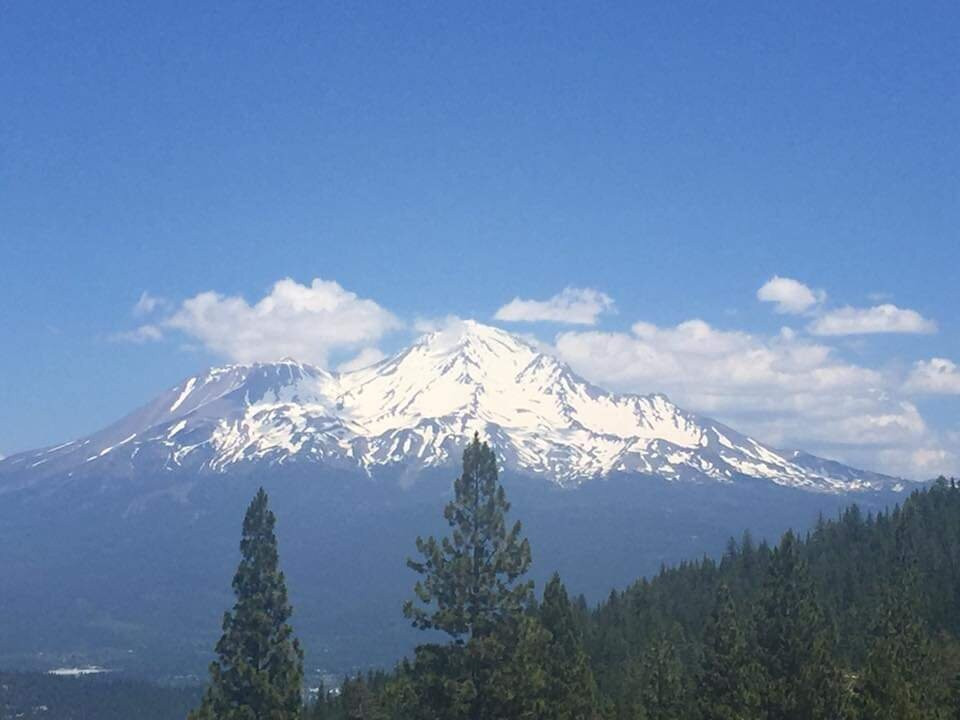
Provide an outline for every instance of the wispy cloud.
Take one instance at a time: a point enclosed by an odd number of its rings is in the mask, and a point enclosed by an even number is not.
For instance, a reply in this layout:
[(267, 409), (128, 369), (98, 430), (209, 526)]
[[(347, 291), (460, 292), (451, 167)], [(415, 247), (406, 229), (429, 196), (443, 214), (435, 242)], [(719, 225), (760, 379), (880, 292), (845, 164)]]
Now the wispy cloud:
[(826, 293), (821, 290), (814, 290), (803, 283), (791, 278), (775, 276), (758, 289), (756, 294), (758, 299), (763, 302), (774, 303), (776, 312), (783, 314), (800, 314), (823, 302), (826, 298)]
[(144, 317), (151, 314), (167, 305), (167, 301), (161, 297), (152, 295), (147, 291), (143, 291), (132, 309), (132, 314), (136, 317)]
[(844, 307), (827, 312), (815, 319), (808, 327), (809, 332), (815, 335), (830, 336), (887, 333), (926, 334), (936, 332), (937, 328), (936, 323), (924, 317), (916, 310), (900, 308), (892, 304), (883, 304), (867, 308)]
[(110, 340), (117, 342), (127, 342), (137, 344), (143, 344), (162, 340), (164, 336), (160, 327), (152, 324), (144, 324), (132, 330), (119, 332), (115, 333), (110, 336)]
[(497, 310), (494, 318), (507, 322), (547, 322), (565, 324), (595, 325), (600, 314), (614, 312), (615, 304), (611, 297), (600, 291), (594, 289), (568, 287), (559, 293), (545, 300), (534, 300), (515, 298)]

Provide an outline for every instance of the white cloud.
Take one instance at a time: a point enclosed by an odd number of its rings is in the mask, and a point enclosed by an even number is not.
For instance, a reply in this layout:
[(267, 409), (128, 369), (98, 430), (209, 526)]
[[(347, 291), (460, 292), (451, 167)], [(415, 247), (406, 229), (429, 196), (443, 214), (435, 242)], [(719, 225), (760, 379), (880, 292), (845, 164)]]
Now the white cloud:
[(826, 298), (826, 293), (821, 290), (814, 291), (806, 285), (796, 280), (786, 277), (774, 276), (756, 291), (757, 298), (761, 301), (775, 303), (775, 311), (782, 314), (800, 314), (823, 302)]
[(796, 396), (848, 387), (867, 389), (883, 385), (880, 372), (837, 360), (832, 349), (824, 345), (800, 340), (789, 330), (772, 337), (760, 337), (739, 331), (718, 330), (701, 320), (690, 320), (673, 327), (663, 327), (641, 322), (635, 323), (631, 333), (609, 333), (593, 331), (567, 331), (556, 336), (556, 348), (563, 358), (595, 380), (616, 386), (645, 391), (669, 388), (714, 409), (741, 406), (749, 397), (756, 406), (768, 407), (771, 402), (780, 403), (783, 399), (770, 396), (774, 391)]
[(891, 468), (888, 472), (905, 476), (911, 476), (928, 480), (942, 475), (947, 477), (956, 476), (960, 465), (960, 456), (952, 449), (936, 444), (929, 444), (914, 449), (906, 448), (897, 448), (886, 450), (881, 450), (877, 455), (877, 460), (886, 468)]
[(164, 326), (179, 330), (197, 340), (208, 350), (237, 362), (270, 361), (287, 356), (326, 367), (331, 351), (369, 346), (389, 331), (401, 326), (397, 318), (372, 300), (361, 298), (332, 281), (316, 279), (309, 285), (302, 285), (288, 278), (275, 283), (269, 293), (252, 306), (242, 297), (220, 295), (215, 292), (204, 292), (182, 302), (174, 314), (164, 321)]
[(522, 299), (517, 297), (497, 310), (494, 318), (508, 322), (536, 322), (541, 321), (566, 324), (595, 325), (600, 314), (614, 311), (614, 300), (604, 293), (590, 288), (575, 288), (569, 287), (552, 297), (544, 301)]
[(913, 393), (942, 394), (960, 394), (960, 367), (948, 359), (942, 358), (933, 358), (926, 361), (916, 361), (904, 385), (905, 391)]
[(143, 291), (133, 308), (132, 312), (135, 317), (142, 317), (151, 314), (158, 309), (166, 305), (166, 300), (160, 297), (151, 295), (148, 291)]
[(891, 304), (884, 304), (866, 308), (856, 308), (848, 306), (827, 312), (814, 320), (807, 329), (814, 335), (828, 336), (885, 333), (900, 333), (923, 334), (937, 332), (936, 324), (912, 309), (903, 309)]
[(580, 374), (610, 389), (645, 393), (664, 391), (681, 406), (711, 416), (774, 446), (802, 449), (870, 469), (926, 478), (925, 455), (912, 456), (919, 447), (935, 452), (943, 449), (915, 405), (898, 395), (899, 379), (891, 374), (845, 361), (835, 349), (785, 329), (773, 336), (760, 336), (735, 330), (719, 330), (700, 320), (691, 320), (668, 328), (637, 322), (630, 332), (568, 331), (557, 334), (554, 351)]
[(158, 326), (151, 324), (144, 324), (130, 331), (118, 332), (110, 336), (110, 340), (120, 342), (128, 342), (136, 344), (141, 344), (158, 341), (163, 339), (163, 332)]
[(366, 347), (359, 351), (355, 356), (339, 365), (336, 369), (341, 372), (348, 372), (368, 367), (384, 359), (386, 356), (382, 351), (374, 347)]

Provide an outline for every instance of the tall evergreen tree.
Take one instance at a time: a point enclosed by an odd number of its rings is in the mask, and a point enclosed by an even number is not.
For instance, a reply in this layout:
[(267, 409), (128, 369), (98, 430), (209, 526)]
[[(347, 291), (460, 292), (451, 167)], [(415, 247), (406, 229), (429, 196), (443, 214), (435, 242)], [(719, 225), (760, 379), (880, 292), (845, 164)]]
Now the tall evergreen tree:
[[(500, 718), (512, 720), (540, 720), (549, 716), (547, 690), (549, 678), (546, 664), (549, 648), (550, 635), (534, 614), (525, 614), (516, 623), (512, 623), (503, 630), (510, 632), (505, 655), (502, 660), (496, 659), (488, 687), (483, 691), (490, 696), (477, 708), (481, 711), (473, 717), (484, 718)], [(468, 643), (468, 653), (472, 646)]]
[(904, 523), (894, 531), (894, 545), (897, 561), (894, 570), (883, 589), (878, 611), (870, 633), (872, 641), (856, 687), (857, 716), (863, 720), (936, 720), (944, 716), (950, 693), (945, 679), (934, 665), (931, 644), (923, 623), (919, 618), (923, 595), (918, 586), (917, 554)]
[(782, 720), (831, 720), (840, 716), (843, 703), (842, 678), (832, 654), (832, 639), (830, 629), (817, 602), (805, 563), (800, 556), (795, 535), (789, 530), (773, 553), (761, 598), (756, 622), (759, 657), (763, 678), (760, 690), (763, 709), (767, 718)]
[(289, 602), (283, 573), (279, 569), (274, 514), (269, 510), (267, 495), (261, 487), (246, 512), (240, 546), (242, 558), (233, 580), (236, 601), (233, 610), (225, 613), (222, 626), (223, 634), (216, 647), (218, 659), (210, 665), (210, 681), (201, 705), (191, 716), (191, 720), (292, 720), (301, 718), (302, 701), (301, 696), (303, 654), (288, 622), (292, 612)]
[(531, 560), (529, 542), (521, 537), (521, 524), (518, 520), (508, 532), (505, 517), (510, 507), (498, 478), (495, 454), (477, 434), (464, 452), (462, 473), (454, 485), (454, 498), (445, 508), (444, 515), (452, 530), (451, 537), (417, 539), (417, 548), (423, 557), (422, 561), (408, 560), (408, 566), (423, 577), (415, 585), (415, 593), (422, 606), (410, 601), (403, 606), (405, 614), (417, 628), (442, 630), (461, 645), (467, 637), (483, 637), (492, 633), (502, 621), (519, 615), (532, 597), (532, 582), (516, 582), (528, 570)]
[(640, 675), (640, 700), (647, 720), (675, 720), (684, 717), (685, 693), (683, 668), (676, 655), (677, 637), (671, 638), (662, 633), (654, 639), (645, 650), (641, 660)]
[(584, 647), (582, 635), (566, 590), (556, 572), (545, 587), (543, 600), (540, 610), (540, 621), (550, 636), (545, 649), (544, 667), (546, 678), (545, 699), (544, 708), (540, 716), (545, 720), (585, 720), (593, 716), (596, 702), (596, 687)]
[(521, 524), (517, 521), (508, 531), (505, 516), (510, 507), (498, 478), (494, 451), (476, 435), (463, 454), (462, 474), (454, 483), (454, 498), (445, 508), (444, 515), (451, 529), (450, 537), (416, 539), (422, 561), (408, 560), (409, 567), (421, 575), (415, 586), (416, 601), (406, 602), (404, 612), (417, 628), (439, 630), (451, 636), (451, 647), (421, 646), (414, 671), (420, 694), (435, 706), (443, 706), (447, 717), (491, 718), (499, 716), (491, 704), (502, 696), (492, 682), (498, 670), (508, 666), (519, 637), (519, 622), (532, 597), (532, 583), (521, 580), (532, 560), (528, 540), (521, 538)]
[(856, 688), (857, 716), (865, 720), (924, 720), (937, 717), (935, 713), (938, 704), (936, 694), (930, 686), (930, 654), (929, 643), (918, 622), (900, 605), (887, 600), (882, 604), (879, 616), (872, 628), (873, 641)]
[(721, 583), (718, 588), (715, 606), (705, 631), (702, 669), (698, 681), (698, 703), (703, 720), (746, 720), (757, 715), (755, 677), (752, 661), (747, 651), (747, 642), (730, 593), (725, 583)]

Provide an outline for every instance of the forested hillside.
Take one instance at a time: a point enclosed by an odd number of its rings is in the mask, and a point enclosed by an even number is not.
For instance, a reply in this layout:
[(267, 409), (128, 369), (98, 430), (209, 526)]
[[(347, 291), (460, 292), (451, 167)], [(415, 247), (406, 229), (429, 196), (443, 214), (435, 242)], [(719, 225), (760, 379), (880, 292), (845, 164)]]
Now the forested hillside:
[(731, 543), (720, 562), (706, 559), (663, 570), (652, 580), (641, 580), (590, 612), (579, 604), (579, 621), (606, 715), (635, 718), (640, 707), (651, 717), (715, 717), (733, 717), (765, 710), (768, 717), (937, 717), (960, 711), (952, 686), (960, 666), (960, 489), (942, 480), (928, 490), (915, 492), (902, 506), (878, 515), (863, 514), (854, 505), (835, 519), (823, 520), (803, 538), (787, 532), (777, 547), (754, 543), (749, 534)]
[(854, 505), (835, 518), (823, 519), (803, 537), (789, 531), (775, 547), (753, 541), (749, 533), (733, 541), (720, 561), (707, 558), (664, 569), (655, 577), (641, 580), (591, 609), (581, 597), (569, 601), (558, 577), (549, 584), (543, 597), (513, 619), (504, 615), (500, 632), (484, 633), (485, 644), (474, 647), (474, 638), (454, 637), (450, 645), (426, 644), (394, 671), (348, 679), (338, 694), (329, 693), (309, 711), (317, 718), (389, 718), (468, 717), (482, 677), (483, 692), (501, 703), (490, 717), (651, 719), (770, 718), (785, 719), (849, 718), (864, 719), (953, 718), (960, 716), (956, 678), (960, 669), (960, 496), (956, 483), (942, 479), (886, 513), (864, 514)]

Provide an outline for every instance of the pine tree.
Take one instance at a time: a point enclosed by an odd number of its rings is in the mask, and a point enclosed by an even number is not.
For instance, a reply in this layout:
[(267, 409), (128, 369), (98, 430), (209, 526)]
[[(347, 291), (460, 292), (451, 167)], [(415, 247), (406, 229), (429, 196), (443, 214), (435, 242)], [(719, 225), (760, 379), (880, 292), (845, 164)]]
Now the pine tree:
[(532, 584), (515, 582), (528, 570), (531, 559), (529, 543), (520, 537), (521, 525), (519, 521), (507, 532), (505, 518), (510, 507), (498, 478), (495, 455), (492, 450), (476, 436), (463, 453), (463, 471), (454, 486), (455, 497), (445, 508), (444, 515), (453, 533), (438, 542), (435, 538), (417, 539), (417, 549), (423, 556), (423, 561), (408, 560), (408, 566), (424, 577), (414, 586), (417, 599), (427, 607), (418, 606), (412, 601), (405, 603), (404, 612), (417, 628), (440, 630), (450, 635), (458, 644), (468, 637), (483, 637), (489, 634), (504, 620), (519, 615), (531, 598)]
[(676, 655), (675, 649), (676, 639), (661, 634), (648, 645), (641, 660), (641, 675), (640, 698), (647, 720), (675, 720), (682, 717), (685, 698), (683, 669)]
[(547, 689), (549, 678), (546, 663), (549, 651), (550, 635), (534, 614), (523, 615), (517, 622), (503, 627), (501, 631), (511, 633), (504, 645), (504, 659), (495, 661), (488, 688), (484, 691), (490, 694), (488, 701), (482, 704), (483, 709), (475, 718), (501, 718), (513, 720), (538, 720), (549, 717), (547, 710)]
[(246, 512), (240, 546), (242, 558), (233, 580), (236, 601), (233, 610), (225, 613), (222, 626), (223, 634), (216, 647), (218, 659), (210, 665), (210, 681), (201, 705), (191, 716), (193, 720), (293, 720), (301, 717), (302, 652), (288, 622), (291, 615), (283, 573), (279, 570), (274, 514), (269, 510), (267, 494), (261, 487)]
[(834, 662), (830, 629), (816, 600), (806, 566), (800, 556), (795, 535), (788, 531), (772, 555), (756, 621), (757, 641), (763, 684), (760, 690), (761, 703), (766, 717), (787, 720), (831, 719), (839, 716), (843, 705), (842, 677)]
[(541, 623), (550, 636), (545, 649), (544, 668), (546, 677), (545, 706), (540, 716), (546, 720), (586, 720), (594, 715), (596, 700), (596, 689), (583, 641), (567, 592), (556, 572), (546, 586), (539, 614)]
[(922, 720), (933, 717), (931, 706), (934, 699), (926, 690), (929, 670), (929, 644), (919, 625), (902, 606), (886, 601), (882, 605), (880, 616), (872, 629), (873, 641), (857, 685), (856, 704), (859, 717), (865, 720)]
[(902, 525), (895, 532), (896, 569), (883, 589), (878, 612), (870, 633), (872, 639), (864, 666), (856, 685), (856, 714), (864, 720), (924, 720), (943, 717), (940, 713), (949, 702), (949, 689), (937, 686), (938, 680), (946, 686), (945, 678), (938, 677), (933, 662), (931, 644), (924, 625), (918, 618), (922, 594), (918, 588), (917, 554), (905, 532)]
[(714, 609), (707, 626), (704, 639), (704, 654), (701, 673), (698, 679), (698, 703), (703, 720), (744, 720), (757, 715), (752, 662), (748, 654), (745, 634), (741, 628), (732, 597), (725, 583), (721, 583), (718, 587)]
[(408, 560), (408, 566), (422, 576), (415, 586), (416, 601), (406, 602), (403, 612), (417, 628), (443, 631), (451, 637), (451, 647), (420, 646), (413, 674), (424, 702), (434, 708), (443, 707), (443, 717), (496, 718), (496, 711), (490, 705), (503, 695), (492, 684), (496, 671), (508, 665), (517, 643), (519, 622), (532, 597), (532, 583), (521, 581), (531, 562), (529, 542), (522, 538), (519, 521), (508, 531), (505, 516), (510, 507), (498, 478), (494, 452), (476, 435), (464, 453), (462, 474), (454, 483), (454, 497), (443, 513), (451, 529), (451, 537), (417, 539), (417, 548), (423, 557), (421, 561)]

